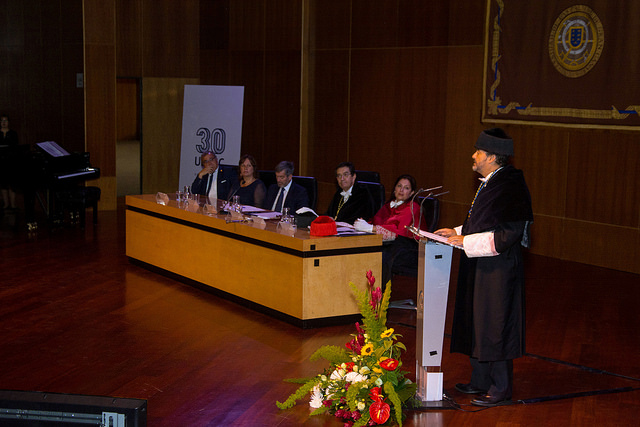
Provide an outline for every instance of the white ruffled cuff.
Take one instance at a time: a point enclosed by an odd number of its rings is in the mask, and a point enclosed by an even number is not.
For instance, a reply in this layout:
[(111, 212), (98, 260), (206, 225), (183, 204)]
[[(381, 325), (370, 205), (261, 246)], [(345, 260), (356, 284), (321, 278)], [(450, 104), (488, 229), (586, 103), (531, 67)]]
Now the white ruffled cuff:
[(498, 253), (495, 248), (494, 233), (492, 231), (488, 232), (478, 233), (464, 236), (463, 247), (468, 258), (496, 256)]

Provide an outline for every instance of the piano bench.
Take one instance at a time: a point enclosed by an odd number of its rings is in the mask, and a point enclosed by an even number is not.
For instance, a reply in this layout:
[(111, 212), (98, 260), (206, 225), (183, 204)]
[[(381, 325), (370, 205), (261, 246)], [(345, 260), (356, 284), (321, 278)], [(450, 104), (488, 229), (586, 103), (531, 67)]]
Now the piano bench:
[(58, 200), (62, 203), (63, 211), (65, 207), (71, 211), (78, 211), (80, 215), (80, 224), (84, 229), (85, 223), (85, 210), (91, 206), (93, 210), (93, 223), (97, 225), (97, 205), (101, 195), (100, 187), (88, 186), (86, 187), (80, 187), (58, 193)]

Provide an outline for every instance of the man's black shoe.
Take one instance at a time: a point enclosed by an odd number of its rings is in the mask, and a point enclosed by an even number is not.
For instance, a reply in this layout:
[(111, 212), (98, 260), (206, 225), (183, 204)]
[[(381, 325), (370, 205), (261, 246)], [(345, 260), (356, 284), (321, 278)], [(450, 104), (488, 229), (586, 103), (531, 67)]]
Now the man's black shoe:
[(471, 404), (476, 405), (474, 406), (491, 407), (512, 404), (511, 397), (496, 395), (485, 394), (475, 398), (471, 400)]
[(465, 384), (459, 383), (455, 385), (455, 389), (459, 391), (460, 392), (467, 394), (483, 394), (487, 393), (487, 390), (480, 389), (476, 387), (471, 384)]

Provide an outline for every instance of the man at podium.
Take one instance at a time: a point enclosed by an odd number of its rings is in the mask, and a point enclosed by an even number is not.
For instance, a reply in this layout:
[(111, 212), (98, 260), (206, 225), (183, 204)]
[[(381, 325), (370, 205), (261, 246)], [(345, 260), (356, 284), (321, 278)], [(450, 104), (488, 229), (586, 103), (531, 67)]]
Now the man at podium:
[(512, 396), (513, 360), (525, 353), (524, 282), (524, 272), (521, 246), (528, 247), (528, 229), (533, 219), (530, 194), (522, 172), (511, 165), (510, 160), (514, 153), (513, 141), (500, 127), (482, 131), (476, 143), (472, 169), (483, 177), (463, 225), (452, 229), (437, 229), (436, 234), (447, 237), (449, 243), (463, 247), (460, 264), (452, 332), (451, 351), (469, 355), (472, 368), (470, 383), (456, 385), (456, 390), (470, 394), (478, 394), (470, 403), (479, 406), (495, 406), (510, 401)]

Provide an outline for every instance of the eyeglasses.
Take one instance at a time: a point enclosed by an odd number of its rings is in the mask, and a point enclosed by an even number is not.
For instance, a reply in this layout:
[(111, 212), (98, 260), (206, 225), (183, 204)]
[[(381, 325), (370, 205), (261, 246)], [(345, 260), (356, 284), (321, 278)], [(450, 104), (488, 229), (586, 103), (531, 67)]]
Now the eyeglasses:
[(346, 172), (342, 174), (336, 174), (336, 178), (339, 180), (344, 178), (348, 178), (352, 175), (351, 174), (350, 172)]

